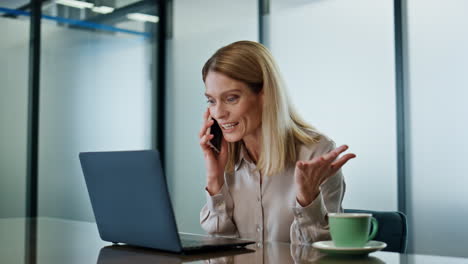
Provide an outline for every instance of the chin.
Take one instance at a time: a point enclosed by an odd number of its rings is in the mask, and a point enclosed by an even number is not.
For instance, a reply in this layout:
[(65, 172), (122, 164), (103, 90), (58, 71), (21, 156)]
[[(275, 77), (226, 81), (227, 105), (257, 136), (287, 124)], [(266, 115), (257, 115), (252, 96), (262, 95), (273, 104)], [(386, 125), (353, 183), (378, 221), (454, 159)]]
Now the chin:
[(229, 143), (234, 143), (242, 140), (242, 137), (241, 137), (234, 135), (224, 135), (224, 139)]

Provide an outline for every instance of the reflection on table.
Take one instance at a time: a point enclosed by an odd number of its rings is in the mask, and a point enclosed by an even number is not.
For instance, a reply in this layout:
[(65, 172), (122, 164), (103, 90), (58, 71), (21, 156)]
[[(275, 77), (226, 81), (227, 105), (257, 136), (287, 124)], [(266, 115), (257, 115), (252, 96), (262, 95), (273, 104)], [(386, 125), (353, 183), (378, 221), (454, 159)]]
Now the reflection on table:
[(95, 223), (46, 218), (29, 219), (25, 218), (9, 218), (0, 220), (0, 263), (51, 264), (59, 263), (76, 264), (88, 263), (107, 264), (146, 263), (150, 264), (161, 263), (226, 263), (247, 264), (252, 263), (259, 264), (318, 263), (332, 264), (349, 263), (373, 264), (390, 263), (405, 264), (422, 263), (426, 264), (437, 263), (448, 263), (455, 264), (468, 263), (468, 259), (437, 256), (403, 254), (388, 252), (376, 252), (364, 257), (332, 257), (321, 253), (309, 245), (298, 245), (283, 243), (267, 242), (250, 245), (244, 249), (236, 249), (185, 255), (168, 253), (156, 250), (122, 245), (113, 245), (100, 239)]
[(201, 263), (218, 264), (233, 263), (231, 264), (282, 263), (286, 264), (301, 263), (321, 263), (328, 264), (351, 263), (374, 264), (381, 264), (386, 262), (374, 256), (350, 257), (337, 257), (327, 256), (308, 246), (293, 245), (281, 243), (261, 243), (244, 248), (234, 249), (227, 251), (186, 255), (174, 254), (153, 250), (127, 246), (109, 246), (101, 248), (98, 259), (97, 264), (113, 264), (136, 263), (144, 264), (163, 263), (174, 264), (188, 262), (200, 261)]

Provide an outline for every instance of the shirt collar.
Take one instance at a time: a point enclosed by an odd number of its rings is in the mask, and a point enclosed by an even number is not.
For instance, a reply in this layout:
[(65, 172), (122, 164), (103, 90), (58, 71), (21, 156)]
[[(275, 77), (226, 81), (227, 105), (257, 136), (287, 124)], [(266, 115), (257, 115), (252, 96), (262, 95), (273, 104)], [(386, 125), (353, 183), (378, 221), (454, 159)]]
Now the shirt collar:
[(236, 163), (235, 166), (235, 171), (237, 171), (239, 170), (241, 166), (243, 161), (245, 160), (245, 161), (250, 163), (251, 161), (246, 148), (243, 142), (240, 145), (240, 149), (239, 158)]

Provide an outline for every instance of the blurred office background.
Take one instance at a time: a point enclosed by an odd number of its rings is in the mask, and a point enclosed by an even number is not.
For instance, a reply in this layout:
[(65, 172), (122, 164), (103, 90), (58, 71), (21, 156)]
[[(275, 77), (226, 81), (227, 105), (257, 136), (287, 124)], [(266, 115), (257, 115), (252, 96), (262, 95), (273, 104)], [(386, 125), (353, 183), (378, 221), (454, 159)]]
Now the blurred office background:
[[(197, 136), (206, 106), (201, 71), (204, 62), (220, 47), (238, 40), (259, 41), (268, 46), (277, 60), (294, 104), (306, 120), (340, 144), (347, 144), (358, 157), (344, 168), (347, 185), (344, 207), (377, 210), (401, 210), (407, 214), (409, 222), (409, 252), (468, 257), (465, 247), (468, 235), (465, 224), (468, 219), (468, 178), (465, 174), (468, 169), (468, 109), (463, 105), (468, 93), (468, 1), (402, 0), (398, 1), (346, 0), (238, 0), (175, 0), (162, 2), (154, 0), (99, 0), (91, 1), (57, 0), (42, 1), (42, 16), (40, 20), (40, 40), (34, 39), (36, 22), (31, 19), (31, 2), (24, 0), (3, 0), (0, 6), (0, 217), (25, 217), (32, 203), (37, 205), (37, 216), (94, 222), (94, 218), (77, 155), (83, 151), (143, 149), (157, 148), (163, 150), (165, 169), (180, 231), (202, 234), (199, 224), (199, 211), (204, 203), (205, 172)], [(30, 164), (37, 164), (37, 196), (30, 196)], [(38, 88), (39, 111), (31, 112), (31, 87)], [(31, 161), (31, 144), (38, 144), (37, 158)], [(31, 75), (38, 69), (39, 82), (33, 83)], [(37, 130), (31, 129), (31, 122), (34, 118), (39, 125)], [(40, 54), (34, 53), (32, 47), (40, 43)]]

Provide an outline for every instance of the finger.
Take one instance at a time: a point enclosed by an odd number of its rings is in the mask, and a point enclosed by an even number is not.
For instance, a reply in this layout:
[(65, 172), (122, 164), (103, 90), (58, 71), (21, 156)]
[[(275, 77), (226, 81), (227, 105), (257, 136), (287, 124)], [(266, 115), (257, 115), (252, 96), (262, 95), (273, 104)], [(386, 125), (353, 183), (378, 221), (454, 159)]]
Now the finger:
[(325, 162), (322, 163), (322, 165), (327, 165), (327, 166), (332, 162), (336, 160), (336, 159), (340, 154), (348, 149), (348, 147), (347, 145), (343, 145), (339, 147), (338, 147), (326, 154), (322, 155), (322, 156), (321, 160)]
[(352, 153), (349, 153), (343, 156), (339, 159), (331, 164), (330, 167), (333, 170), (337, 171), (346, 163), (351, 159), (356, 157), (356, 155)]
[(205, 135), (200, 139), (199, 143), (203, 150), (204, 149), (208, 149), (211, 147), (208, 144), (209, 140), (213, 138), (215, 136), (211, 134), (209, 135)]
[(209, 108), (207, 108), (203, 115), (203, 121), (207, 121), (209, 118), (210, 113), (209, 112)]
[[(209, 119), (209, 108), (207, 108), (203, 114), (203, 124), (207, 124), (206, 123)], [(202, 134), (202, 130), (204, 133), (205, 128), (204, 130), (204, 125), (203, 125), (199, 133), (199, 138), (201, 138), (203, 133)]]
[(205, 130), (205, 126), (204, 123), (200, 129), (199, 134), (199, 138), (201, 139), (205, 133), (203, 133), (207, 130)]
[(210, 119), (212, 120), (205, 121), (201, 129), (200, 128), (199, 137), (200, 138), (204, 135), (208, 135), (210, 134), (210, 130), (209, 128), (214, 124), (214, 120)]
[(296, 163), (296, 167), (301, 170), (303, 170), (305, 167), (305, 162), (303, 161), (297, 161)]
[(213, 120), (209, 120), (204, 122), (202, 127), (199, 132), (199, 138), (200, 138), (204, 135), (210, 134), (210, 130), (209, 129), (214, 122)]
[(212, 149), (211, 145), (208, 144), (204, 144), (202, 147), (202, 151), (205, 158), (211, 159), (215, 159), (215, 154), (213, 149)]
[(338, 157), (340, 152), (339, 153), (340, 149), (337, 148), (327, 153), (322, 156), (324, 160), (328, 161), (332, 161)]
[(349, 147), (346, 145), (342, 145), (338, 147), (333, 150), (332, 152), (336, 153), (338, 155), (342, 153), (348, 149)]
[(308, 161), (305, 161), (304, 164), (305, 167), (318, 167), (322, 166), (324, 162), (321, 156), (317, 157), (316, 157)]

